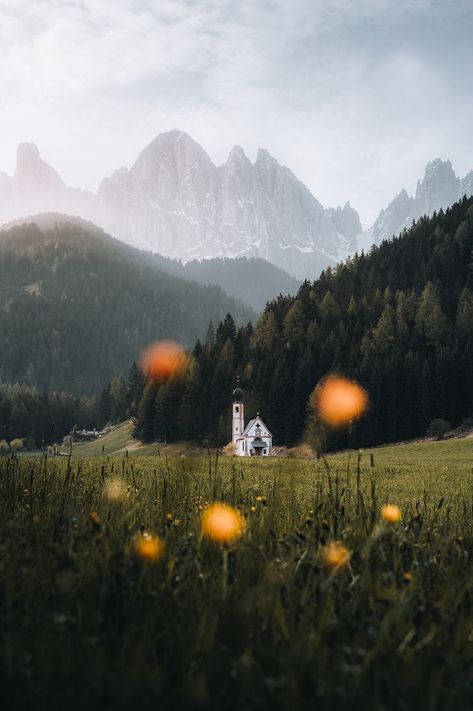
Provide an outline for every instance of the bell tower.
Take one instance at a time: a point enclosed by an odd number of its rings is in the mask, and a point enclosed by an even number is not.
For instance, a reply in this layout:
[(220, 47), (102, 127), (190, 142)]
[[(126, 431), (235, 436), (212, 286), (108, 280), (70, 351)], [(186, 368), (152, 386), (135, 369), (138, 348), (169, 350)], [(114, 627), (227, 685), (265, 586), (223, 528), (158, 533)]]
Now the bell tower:
[(244, 414), (243, 391), (240, 387), (239, 380), (239, 376), (237, 379), (237, 386), (233, 392), (232, 421), (232, 440), (233, 444), (236, 444), (238, 439), (242, 436), (244, 429)]

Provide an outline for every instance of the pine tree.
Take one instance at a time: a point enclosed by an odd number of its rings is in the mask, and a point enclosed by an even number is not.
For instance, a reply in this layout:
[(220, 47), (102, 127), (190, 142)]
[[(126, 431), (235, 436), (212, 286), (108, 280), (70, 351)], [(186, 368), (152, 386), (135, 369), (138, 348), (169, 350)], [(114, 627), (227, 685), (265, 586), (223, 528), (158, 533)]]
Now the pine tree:
[(155, 438), (156, 404), (156, 397), (158, 390), (158, 386), (155, 381), (149, 380), (145, 386), (143, 394), (138, 407), (137, 419), (135, 424), (133, 436), (143, 442), (148, 443), (153, 442)]

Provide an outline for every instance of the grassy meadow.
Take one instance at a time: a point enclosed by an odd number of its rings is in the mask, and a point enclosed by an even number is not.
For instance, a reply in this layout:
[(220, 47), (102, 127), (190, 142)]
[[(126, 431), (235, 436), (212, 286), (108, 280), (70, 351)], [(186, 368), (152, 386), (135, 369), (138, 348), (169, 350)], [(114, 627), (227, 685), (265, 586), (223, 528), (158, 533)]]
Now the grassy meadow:
[[(0, 458), (0, 569), (1, 681), (5, 708), (36, 708), (289, 709), (471, 709), (473, 700), (473, 440), (464, 440), (374, 449), (374, 467), (368, 452), (335, 455), (319, 461), (296, 459), (242, 460), (234, 458), (168, 456), (166, 452), (150, 457), (31, 458), (14, 456)], [(201, 536), (201, 514), (208, 502), (225, 501), (243, 514), (247, 523), (242, 538), (227, 549)], [(136, 539), (146, 531), (159, 537), (166, 550), (153, 561), (137, 554)], [(331, 564), (325, 552), (332, 541), (339, 541), (351, 555), (338, 565)], [(392, 524), (380, 518), (381, 507), (389, 502), (400, 505), (403, 519)]]

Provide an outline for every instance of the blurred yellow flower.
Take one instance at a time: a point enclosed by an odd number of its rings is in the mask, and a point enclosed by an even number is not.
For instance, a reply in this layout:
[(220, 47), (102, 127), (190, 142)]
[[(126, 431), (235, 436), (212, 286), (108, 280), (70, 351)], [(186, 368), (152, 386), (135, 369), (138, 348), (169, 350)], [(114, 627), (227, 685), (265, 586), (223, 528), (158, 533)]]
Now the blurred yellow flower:
[(188, 357), (184, 350), (179, 344), (172, 341), (162, 341), (151, 344), (143, 353), (140, 360), (140, 365), (142, 370), (146, 377), (153, 379), (159, 382), (166, 382), (169, 378), (183, 375), (188, 365)]
[(144, 533), (137, 536), (134, 541), (134, 552), (138, 558), (147, 563), (157, 563), (163, 558), (165, 550), (165, 544), (158, 536), (147, 533)]
[(89, 515), (89, 519), (93, 526), (96, 530), (100, 530), (102, 525), (101, 519), (100, 518), (96, 511), (92, 511)]
[(322, 551), (322, 557), (325, 564), (329, 567), (335, 570), (344, 567), (349, 563), (351, 556), (350, 551), (338, 541), (334, 541), (325, 546)]
[(312, 404), (317, 415), (324, 423), (334, 427), (339, 427), (348, 424), (359, 417), (366, 411), (368, 404), (368, 396), (366, 391), (355, 382), (340, 376), (330, 375), (318, 385), (314, 393)]
[(381, 512), (381, 517), (386, 521), (390, 523), (394, 523), (398, 522), (401, 518), (401, 513), (400, 509), (397, 505), (389, 504), (382, 507)]
[(113, 479), (109, 479), (105, 482), (104, 489), (105, 496), (111, 501), (120, 502), (124, 501), (128, 497), (128, 492), (127, 485), (120, 479), (115, 478)]
[(215, 503), (210, 505), (204, 510), (201, 521), (203, 535), (214, 541), (223, 545), (230, 545), (235, 542), (242, 536), (245, 526), (245, 519), (239, 511), (229, 505), (221, 503)]

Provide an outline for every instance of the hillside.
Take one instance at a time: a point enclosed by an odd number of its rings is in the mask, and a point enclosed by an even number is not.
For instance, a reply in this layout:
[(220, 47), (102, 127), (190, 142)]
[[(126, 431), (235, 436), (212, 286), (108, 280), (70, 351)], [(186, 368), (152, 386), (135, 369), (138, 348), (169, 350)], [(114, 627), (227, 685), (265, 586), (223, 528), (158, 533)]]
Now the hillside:
[[(422, 436), (433, 418), (445, 418), (454, 426), (473, 415), (473, 198), (463, 200), (447, 211), (422, 219), (402, 236), (372, 249), (369, 255), (358, 255), (333, 270), (327, 270), (315, 283), (305, 282), (296, 296), (279, 298), (268, 304), (253, 333), (228, 331), (211, 349), (195, 348), (196, 369), (184, 389), (175, 392), (167, 386), (157, 393), (145, 388), (139, 430), (144, 438), (153, 436), (180, 439), (211, 437), (219, 441), (228, 441), (229, 407), (236, 373), (240, 374), (245, 397), (247, 419), (259, 410), (273, 433), (276, 444), (293, 444), (300, 440), (307, 424), (307, 400), (317, 381), (331, 371), (340, 371), (360, 381), (370, 393), (370, 410), (351, 433), (331, 438), (332, 447), (364, 446)], [(152, 396), (155, 409), (147, 407)]]
[(131, 363), (146, 344), (155, 339), (172, 338), (188, 345), (205, 336), (211, 318), (217, 324), (230, 310), (238, 323), (244, 323), (253, 318), (254, 312), (226, 294), (218, 286), (203, 286), (163, 272), (149, 258), (147, 254), (114, 240), (93, 225), (59, 216), (49, 215), (30, 222), (0, 232), (0, 381), (29, 383), (48, 390), (62, 390), (82, 394), (95, 392), (115, 374), (128, 371)]
[(186, 264), (156, 255), (151, 255), (158, 266), (166, 272), (191, 280), (204, 285), (218, 285), (230, 296), (238, 299), (257, 312), (262, 312), (267, 302), (272, 300), (280, 294), (294, 294), (298, 291), (301, 282), (281, 269), (262, 259), (245, 257), (230, 259), (221, 258), (191, 261)]

